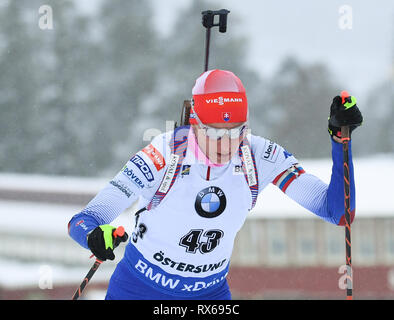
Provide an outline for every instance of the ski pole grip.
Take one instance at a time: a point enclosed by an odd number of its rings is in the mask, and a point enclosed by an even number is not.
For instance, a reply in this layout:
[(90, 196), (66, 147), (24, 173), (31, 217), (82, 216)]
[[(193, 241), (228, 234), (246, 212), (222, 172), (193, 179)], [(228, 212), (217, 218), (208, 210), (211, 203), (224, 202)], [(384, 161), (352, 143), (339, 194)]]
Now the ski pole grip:
[(114, 238), (117, 238), (119, 235), (119, 237), (123, 237), (125, 233), (124, 227), (123, 226), (119, 226), (118, 228), (114, 230), (113, 234)]
[(342, 104), (345, 104), (345, 102), (351, 102), (351, 98), (348, 92), (347, 91), (343, 91), (341, 92)]

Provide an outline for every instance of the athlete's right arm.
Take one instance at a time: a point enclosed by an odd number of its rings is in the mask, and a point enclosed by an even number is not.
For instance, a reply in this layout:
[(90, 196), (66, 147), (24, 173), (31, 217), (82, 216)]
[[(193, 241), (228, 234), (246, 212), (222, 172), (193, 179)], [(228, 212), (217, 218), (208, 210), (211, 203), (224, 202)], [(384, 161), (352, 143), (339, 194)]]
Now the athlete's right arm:
[(121, 214), (124, 210), (128, 208), (141, 196), (147, 199), (152, 198), (154, 192), (164, 173), (166, 154), (168, 154), (167, 134), (161, 134), (153, 139), (151, 144), (135, 154), (112, 180), (92, 199), (82, 211), (72, 217), (68, 225), (68, 229), (69, 235), (83, 247), (89, 249), (86, 236), (98, 226), (109, 224)]

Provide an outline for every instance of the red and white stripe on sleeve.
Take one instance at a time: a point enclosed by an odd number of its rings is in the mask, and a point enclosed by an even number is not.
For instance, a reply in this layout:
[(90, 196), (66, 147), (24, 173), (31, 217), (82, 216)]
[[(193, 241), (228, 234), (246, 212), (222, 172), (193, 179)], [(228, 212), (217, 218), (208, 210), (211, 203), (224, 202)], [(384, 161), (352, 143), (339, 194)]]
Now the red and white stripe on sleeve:
[(305, 172), (303, 168), (297, 164), (294, 164), (289, 168), (280, 173), (280, 174), (271, 182), (279, 188), (284, 192), (286, 192), (286, 190), (291, 183), (298, 177)]

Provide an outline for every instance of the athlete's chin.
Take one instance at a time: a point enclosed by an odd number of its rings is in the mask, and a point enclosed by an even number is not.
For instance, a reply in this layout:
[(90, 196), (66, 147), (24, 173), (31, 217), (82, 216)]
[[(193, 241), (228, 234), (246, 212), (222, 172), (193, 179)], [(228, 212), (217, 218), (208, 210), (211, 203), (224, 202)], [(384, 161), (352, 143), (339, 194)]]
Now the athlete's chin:
[(231, 157), (231, 154), (229, 153), (217, 153), (216, 155), (217, 161), (217, 163), (224, 163), (229, 161)]

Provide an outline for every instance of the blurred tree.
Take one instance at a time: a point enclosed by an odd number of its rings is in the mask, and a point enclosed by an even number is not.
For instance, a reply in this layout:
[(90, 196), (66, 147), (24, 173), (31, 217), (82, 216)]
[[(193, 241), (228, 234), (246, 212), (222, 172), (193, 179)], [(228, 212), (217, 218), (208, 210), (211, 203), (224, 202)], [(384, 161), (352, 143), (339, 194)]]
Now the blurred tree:
[(136, 138), (133, 129), (140, 120), (141, 105), (145, 98), (153, 89), (155, 54), (155, 34), (150, 21), (152, 13), (147, 2), (123, 0), (104, 3), (94, 20), (78, 16), (73, 0), (53, 3), (53, 8), (56, 15), (54, 32), (51, 44), (55, 62), (51, 71), (47, 87), (55, 91), (55, 95), (47, 103), (51, 136), (50, 152), (53, 156), (53, 167), (50, 173), (65, 174), (90, 175), (96, 176), (110, 174), (119, 169), (135, 150)]
[(95, 160), (98, 154), (95, 149), (95, 122), (94, 109), (97, 105), (95, 86), (97, 75), (97, 62), (96, 55), (100, 49), (93, 41), (91, 35), (91, 28), (89, 18), (79, 15), (74, 2), (70, 0), (58, 1), (53, 0), (45, 2), (53, 9), (54, 30), (40, 31), (40, 36), (44, 43), (40, 57), (44, 62), (40, 74), (41, 82), (43, 86), (40, 91), (41, 137), (37, 140), (36, 145), (41, 152), (40, 165), (35, 169), (41, 173), (60, 174), (72, 174), (79, 175), (93, 173), (96, 166)]
[(0, 10), (0, 138), (0, 171), (30, 171), (30, 165), (36, 156), (35, 143), (37, 134), (36, 117), (38, 98), (37, 93), (38, 75), (40, 68), (39, 62), (34, 58), (39, 50), (39, 39), (31, 28), (32, 16), (27, 14), (31, 8), (31, 2), (23, 0), (19, 1), (6, 1), (2, 3), (2, 10)]
[(378, 153), (394, 153), (394, 87), (394, 66), (390, 77), (372, 89), (362, 110), (364, 119), (362, 127), (362, 130), (356, 133), (359, 137), (354, 143), (360, 151), (361, 154), (368, 156)]
[[(99, 118), (95, 120), (103, 126), (99, 130), (102, 137), (109, 141), (111, 145), (102, 150), (102, 156), (107, 159), (105, 166), (109, 170), (119, 170), (121, 165), (128, 160), (131, 154), (136, 152), (141, 143), (141, 129), (149, 116), (144, 114), (144, 110), (150, 102), (155, 89), (155, 81), (158, 75), (157, 65), (160, 58), (157, 35), (153, 23), (153, 13), (149, 1), (127, 0), (119, 0), (104, 3), (99, 18), (102, 34), (102, 54), (98, 68), (100, 68), (100, 85), (97, 93), (100, 98), (100, 106), (96, 111)], [(105, 148), (99, 141), (96, 147)]]
[(40, 29), (38, 23), (40, 17), (38, 10), (42, 4), (40, 0), (3, 1), (0, 21), (0, 133), (3, 138), (0, 147), (0, 167), (1, 171), (75, 175), (105, 175), (105, 168), (113, 174), (135, 150), (136, 140), (133, 130), (136, 124), (141, 121), (140, 112), (143, 102), (153, 89), (155, 76), (156, 50), (155, 34), (151, 23), (152, 13), (147, 2), (122, 0), (106, 2), (97, 16), (82, 16), (75, 4), (75, 0), (49, 0), (44, 3), (52, 8), (53, 18), (53, 30)]
[(327, 119), (329, 115), (329, 108), (332, 102), (332, 98), (340, 93), (339, 84), (335, 85), (331, 82), (330, 76), (324, 65), (317, 64), (309, 65), (302, 65), (294, 58), (286, 58), (275, 75), (271, 79), (269, 88), (270, 96), (266, 115), (267, 123), (271, 135), (271, 139), (280, 144), (291, 152), (298, 156), (309, 158), (326, 157), (330, 157), (329, 136), (327, 130)]
[(387, 78), (382, 81), (374, 87), (371, 90), (363, 106), (361, 104), (364, 119), (362, 127), (362, 130), (356, 133), (359, 138), (354, 140), (353, 144), (355, 145), (362, 155), (369, 156), (378, 153), (394, 153), (394, 74), (394, 25), (393, 23), (391, 46), (391, 61), (388, 69)]

